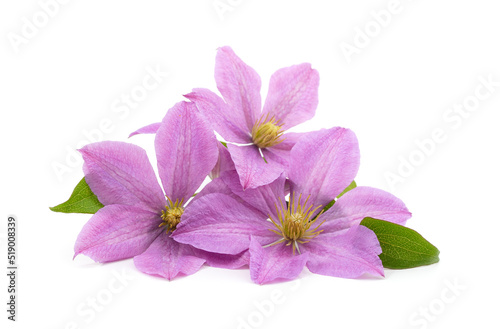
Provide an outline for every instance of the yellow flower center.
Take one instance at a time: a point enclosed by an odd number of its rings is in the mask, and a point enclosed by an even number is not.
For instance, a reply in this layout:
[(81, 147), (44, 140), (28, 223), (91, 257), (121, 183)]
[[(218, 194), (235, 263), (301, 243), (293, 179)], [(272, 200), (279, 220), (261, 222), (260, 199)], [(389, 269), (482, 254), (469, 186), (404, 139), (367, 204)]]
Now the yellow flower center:
[(282, 142), (283, 141), (282, 137), (283, 133), (282, 126), (274, 116), (269, 120), (269, 113), (265, 118), (261, 117), (254, 125), (252, 131), (252, 139), (254, 144), (260, 148), (265, 148), (273, 146)]
[(169, 198), (167, 197), (169, 205), (165, 206), (166, 210), (162, 210), (162, 214), (161, 217), (163, 221), (159, 226), (160, 227), (167, 226), (166, 233), (174, 231), (176, 227), (179, 223), (182, 215), (185, 209), (181, 206), (183, 204), (183, 200), (177, 200), (174, 202)]
[(292, 244), (293, 255), (296, 249), (300, 254), (299, 244), (303, 244), (308, 242), (313, 238), (321, 233), (324, 230), (318, 230), (324, 221), (314, 227), (311, 226), (318, 220), (323, 211), (323, 209), (315, 218), (311, 218), (318, 209), (322, 207), (321, 205), (314, 208), (311, 204), (308, 208), (307, 205), (309, 195), (303, 204), (301, 201), (301, 196), (300, 194), (298, 200), (295, 199), (295, 194), (293, 194), (291, 200), (285, 209), (282, 201), (280, 199), (280, 207), (275, 205), (277, 212), (277, 218), (268, 217), (277, 229), (272, 231), (281, 237), (279, 240), (264, 247), (268, 247), (283, 242), (288, 246)]

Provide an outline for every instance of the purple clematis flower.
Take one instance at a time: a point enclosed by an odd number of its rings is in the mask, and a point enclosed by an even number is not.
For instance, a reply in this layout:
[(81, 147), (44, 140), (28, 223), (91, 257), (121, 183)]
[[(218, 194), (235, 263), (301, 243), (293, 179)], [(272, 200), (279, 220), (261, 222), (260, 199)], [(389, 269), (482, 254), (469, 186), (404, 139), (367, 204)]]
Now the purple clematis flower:
[(227, 144), (228, 148), (244, 189), (257, 187), (270, 183), (280, 176), (288, 167), (290, 150), (303, 134), (299, 133), (284, 133), (290, 128), (310, 119), (314, 116), (318, 101), (319, 73), (306, 63), (280, 69), (271, 76), (267, 98), (261, 112), (261, 81), (259, 75), (236, 55), (231, 48), (226, 46), (218, 49), (215, 68), (215, 78), (218, 89), (223, 99), (208, 89), (195, 89), (185, 96), (195, 104), (220, 135), (228, 142), (245, 145)]
[[(359, 151), (357, 139), (352, 131), (337, 127), (310, 133), (301, 139), (292, 149), (290, 157), (289, 180), (291, 196), (289, 202), (285, 201), (285, 178), (283, 174), (270, 184), (253, 189), (243, 190), (235, 171), (225, 171), (206, 187), (215, 193), (206, 192), (196, 200), (184, 214), (184, 220), (171, 236), (178, 242), (190, 244), (197, 248), (212, 252), (235, 255), (249, 249), (251, 278), (254, 282), (262, 284), (277, 279), (292, 279), (299, 275), (305, 265), (312, 273), (349, 278), (358, 277), (366, 273), (377, 276), (383, 276), (383, 266), (378, 256), (381, 250), (377, 237), (371, 230), (359, 224), (364, 217), (372, 217), (402, 224), (411, 216), (403, 202), (389, 193), (370, 187), (357, 187), (338, 198), (332, 207), (323, 212), (323, 207), (336, 198), (355, 179), (359, 166)], [(219, 185), (219, 189), (211, 188), (211, 184)], [(221, 182), (225, 184), (226, 188), (221, 188)]]
[(213, 132), (204, 121), (193, 103), (181, 102), (170, 109), (156, 131), (155, 144), (159, 174), (163, 188), (159, 185), (154, 171), (144, 150), (136, 145), (120, 142), (100, 142), (85, 146), (80, 151), (83, 156), (85, 179), (104, 207), (94, 214), (78, 236), (75, 246), (75, 256), (82, 253), (99, 262), (107, 262), (134, 257), (134, 262), (137, 268), (146, 273), (172, 279), (181, 273), (187, 275), (194, 273), (206, 262), (210, 265), (231, 268), (239, 267), (247, 263), (248, 259), (244, 254), (233, 256), (211, 254), (177, 242), (171, 238), (171, 233), (182, 220), (184, 211), (191, 205), (186, 203), (202, 183), (217, 161), (217, 141)]

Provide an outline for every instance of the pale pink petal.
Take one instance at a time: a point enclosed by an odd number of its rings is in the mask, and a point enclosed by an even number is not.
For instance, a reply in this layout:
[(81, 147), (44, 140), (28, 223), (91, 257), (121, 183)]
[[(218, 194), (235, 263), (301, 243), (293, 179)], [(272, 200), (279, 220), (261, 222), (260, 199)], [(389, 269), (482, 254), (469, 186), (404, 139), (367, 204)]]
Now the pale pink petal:
[(232, 161), (231, 156), (227, 148), (222, 143), (218, 143), (218, 148), (219, 152), (218, 155), (218, 159), (216, 163), (209, 176), (212, 179), (219, 177), (220, 175), (226, 171), (236, 170), (235, 169), (234, 162)]
[(238, 202), (244, 205), (244, 206), (252, 208), (252, 206), (250, 205), (231, 190), (223, 180), (220, 176), (210, 182), (199, 192), (196, 195), (189, 203), (193, 203), (196, 200), (206, 195), (214, 193), (219, 193), (227, 195), (234, 199)]
[(141, 134), (155, 134), (159, 128), (161, 124), (161, 122), (157, 122), (159, 123), (154, 123), (143, 127), (138, 129), (130, 134), (129, 137), (129, 138), (136, 135)]
[(359, 146), (355, 135), (351, 130), (337, 127), (329, 129), (324, 129), (314, 132), (309, 133), (301, 138), (296, 144), (291, 151), (290, 160), (289, 177), (291, 185), (291, 193), (301, 194), (305, 196), (310, 195), (310, 202), (316, 206), (320, 205), (325, 206), (337, 196), (352, 182), (356, 175), (359, 167), (360, 159)]
[(117, 142), (106, 141), (87, 145), (79, 150), (83, 157), (84, 161), (83, 169), (86, 182), (97, 196), (100, 202), (105, 205), (116, 204), (130, 205), (144, 208), (154, 212), (159, 212), (165, 206), (166, 202), (153, 169), (149, 161), (145, 150), (135, 145), (122, 142)]
[(226, 101), (228, 105), (236, 111), (239, 111), (244, 120), (249, 132), (254, 124), (259, 118), (261, 110), (261, 98), (260, 94), (261, 80), (256, 71), (242, 61), (234, 52), (230, 47), (226, 46), (218, 49), (215, 67), (215, 78), (218, 89)]
[(190, 93), (183, 96), (195, 103), (199, 110), (213, 128), (216, 131), (227, 141), (238, 143), (251, 143), (251, 129), (248, 129), (245, 119), (240, 109), (234, 108), (225, 103), (223, 99), (208, 89), (196, 88)]
[(284, 138), (283, 142), (268, 148), (262, 149), (263, 154), (267, 162), (274, 165), (283, 166), (285, 169), (285, 174), (287, 174), (289, 165), (290, 152), (293, 147), (301, 137), (308, 133), (285, 133), (282, 137)]
[(162, 233), (162, 229), (158, 227), (162, 221), (160, 215), (133, 206), (117, 205), (109, 205), (102, 208), (95, 214), (90, 219), (85, 225), (79, 235), (75, 244), (75, 257), (79, 254), (83, 254), (98, 262), (108, 262), (133, 257), (145, 251), (158, 235)]
[(258, 212), (251, 208), (246, 207), (232, 198), (223, 194), (213, 193), (198, 199), (194, 202), (190, 203), (186, 208), (181, 221), (172, 235), (175, 240), (181, 243), (190, 244), (197, 248), (211, 252), (236, 255), (249, 248), (251, 234), (261, 242), (266, 243), (273, 239), (276, 234), (268, 230), (274, 228), (273, 224), (268, 221)]
[(290, 181), (287, 179), (285, 182), (285, 188), (284, 186), (285, 191), (285, 195), (289, 195), (290, 193), (291, 188), (290, 187)]
[(287, 132), (282, 135), (282, 137), (283, 141), (280, 143), (266, 149), (268, 149), (274, 151), (280, 151), (289, 152), (302, 137), (308, 134), (308, 133)]
[(262, 284), (270, 282), (277, 279), (286, 279), (290, 280), (296, 278), (302, 271), (306, 263), (309, 256), (307, 252), (300, 254), (293, 255), (292, 246), (287, 246), (283, 243), (267, 247), (262, 247), (258, 240), (252, 237), (250, 245), (250, 272), (252, 281), (256, 283)]
[(238, 196), (258, 211), (262, 213), (263, 216), (271, 216), (276, 219), (276, 204), (279, 208), (281, 202), (285, 203), (285, 183), (286, 177), (282, 175), (269, 184), (250, 189), (243, 190), (239, 180), (238, 174), (234, 171), (226, 171), (221, 177), (234, 194)]
[(366, 217), (389, 221), (397, 224), (404, 225), (411, 215), (404, 203), (399, 199), (393, 195), (385, 191), (370, 187), (359, 186), (340, 197), (330, 209), (321, 215), (321, 221), (326, 220), (322, 227), (325, 232), (333, 232), (348, 228), (359, 223)]
[(318, 103), (318, 97), (319, 75), (317, 71), (311, 68), (311, 64), (305, 63), (284, 68), (277, 71), (271, 76), (268, 93), (263, 110), (263, 116), (273, 116), (282, 123), (284, 129), (288, 129), (313, 117)]
[(250, 261), (250, 255), (248, 250), (247, 250), (235, 255), (214, 253), (198, 249), (193, 247), (194, 254), (198, 257), (206, 260), (206, 264), (212, 267), (222, 268), (229, 269), (238, 269), (248, 265)]
[(378, 256), (382, 251), (376, 235), (373, 231), (361, 225), (357, 225), (335, 235), (326, 235), (320, 234), (309, 242), (300, 246), (302, 251), (306, 251), (310, 253), (309, 258), (306, 265), (311, 272), (319, 274), (345, 278), (356, 278), (366, 273), (376, 276), (383, 276), (384, 274), (382, 263)]
[(234, 194), (224, 181), (223, 181), (221, 177), (217, 177), (211, 181), (206, 185), (204, 187), (201, 191), (196, 194), (194, 198), (189, 202), (192, 203), (196, 200), (206, 195), (214, 193), (220, 193), (225, 194), (231, 196), (235, 196)]
[(206, 195), (214, 193), (220, 193), (225, 194), (231, 196), (236, 196), (222, 179), (223, 178), (217, 177), (207, 184), (201, 191), (197, 193), (193, 199), (189, 202), (191, 203), (200, 198)]
[(279, 177), (285, 168), (281, 165), (277, 163), (267, 163), (262, 157), (259, 151), (259, 148), (254, 145), (239, 146), (231, 144), (227, 144), (230, 153), (240, 180), (243, 189), (254, 188), (271, 183), (273, 181)]
[(181, 200), (187, 201), (195, 192), (213, 168), (218, 158), (217, 141), (213, 132), (204, 121), (193, 103), (180, 102), (168, 111), (156, 135), (155, 142), (159, 173), (165, 193), (172, 201)]
[(144, 253), (134, 257), (134, 264), (139, 270), (147, 274), (163, 277), (169, 280), (173, 279), (180, 274), (189, 275), (193, 274), (199, 270), (201, 266), (205, 263), (205, 259), (195, 256), (192, 246), (180, 244), (173, 240), (169, 235), (162, 233), (150, 246)]

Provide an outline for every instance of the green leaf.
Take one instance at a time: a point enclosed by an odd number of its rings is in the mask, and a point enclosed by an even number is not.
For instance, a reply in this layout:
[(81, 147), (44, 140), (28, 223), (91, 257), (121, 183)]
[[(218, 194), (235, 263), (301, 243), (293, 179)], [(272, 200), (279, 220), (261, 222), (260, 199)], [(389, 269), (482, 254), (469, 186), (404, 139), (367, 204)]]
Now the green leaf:
[(219, 141), (223, 146), (227, 148), (227, 143), (222, 141)]
[(323, 209), (323, 212), (325, 212), (333, 206), (335, 202), (335, 200), (333, 200), (327, 204)]
[(105, 207), (98, 200), (96, 195), (92, 192), (85, 180), (85, 178), (82, 178), (73, 191), (69, 199), (65, 202), (54, 207), (50, 207), (50, 211), (51, 210), (55, 212), (72, 213), (80, 213), (93, 214), (97, 212), (100, 208)]
[(367, 217), (362, 220), (361, 224), (372, 230), (376, 234), (382, 248), (382, 252), (379, 256), (385, 268), (396, 269), (404, 269), (437, 263), (439, 260), (439, 250), (425, 239), (417, 232), (404, 226), (385, 221)]
[(323, 212), (325, 212), (333, 206), (337, 199), (344, 195), (346, 193), (353, 189), (357, 186), (355, 181), (354, 181), (338, 196), (337, 197), (337, 198), (328, 203), (323, 209)]
[(357, 187), (357, 185), (355, 181), (352, 181), (350, 185), (337, 197), (337, 199), (344, 195), (344, 194)]

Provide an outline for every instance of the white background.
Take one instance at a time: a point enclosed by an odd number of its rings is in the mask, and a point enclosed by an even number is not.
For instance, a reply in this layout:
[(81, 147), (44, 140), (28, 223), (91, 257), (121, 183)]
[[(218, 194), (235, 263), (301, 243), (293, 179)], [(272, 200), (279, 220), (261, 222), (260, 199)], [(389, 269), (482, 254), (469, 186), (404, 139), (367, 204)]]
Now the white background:
[[(447, 111), (467, 100), (472, 106), (480, 77), (500, 81), (499, 9), (497, 2), (484, 0), (464, 1), (402, 0), (386, 26), (380, 27), (370, 13), (388, 9), (390, 0), (360, 1), (220, 0), (232, 9), (219, 16), (212, 0), (186, 1), (67, 1), (46, 22), (38, 1), (2, 1), (0, 6), (1, 42), (0, 46), (1, 172), (1, 264), (6, 264), (6, 216), (17, 216), (19, 233), (18, 322), (6, 321), (6, 275), (1, 281), (2, 329), (7, 322), (9, 328), (239, 328), (409, 328), (498, 327), (498, 250), (500, 161), (498, 155), (500, 89), (498, 85), (465, 119)], [(129, 133), (140, 126), (161, 120), (167, 109), (194, 87), (215, 88), (213, 73), (216, 48), (227, 44), (262, 76), (264, 99), (270, 75), (279, 68), (307, 61), (320, 72), (319, 105), (314, 119), (296, 128), (300, 132), (339, 125), (353, 129), (359, 138), (362, 160), (357, 184), (387, 189), (403, 199), (414, 216), (408, 223), (441, 250), (440, 264), (402, 271), (387, 270), (385, 279), (350, 280), (314, 275), (305, 270), (297, 281), (261, 286), (251, 283), (248, 270), (229, 271), (205, 267), (193, 276), (168, 281), (139, 273), (130, 260), (100, 266), (82, 255), (72, 261), (74, 240), (90, 215), (50, 213), (48, 207), (65, 201), (83, 174), (71, 153), (99, 128), (102, 120), (113, 126), (112, 131), (101, 132), (103, 139), (126, 141)], [(142, 85), (148, 67), (170, 73), (133, 108), (112, 111), (123, 95)], [(434, 130), (439, 129), (447, 136), (423, 157), (414, 141), (431, 138)], [(347, 61), (340, 45), (355, 45), (354, 41), (367, 26), (372, 34)], [(413, 156), (414, 172), (405, 171), (393, 188), (386, 178), (389, 172), (399, 176), (398, 166)], [(129, 140), (152, 151), (152, 136), (139, 136)], [(26, 26), (35, 19), (40, 27), (30, 33)], [(67, 172), (57, 175), (53, 166), (66, 166)], [(124, 282), (116, 281), (116, 273), (127, 275)], [(14, 38), (24, 38), (22, 44), (13, 45)], [(446, 122), (446, 114), (461, 122)], [(98, 312), (89, 304), (96, 298)], [(458, 283), (456, 293), (448, 287)]]

